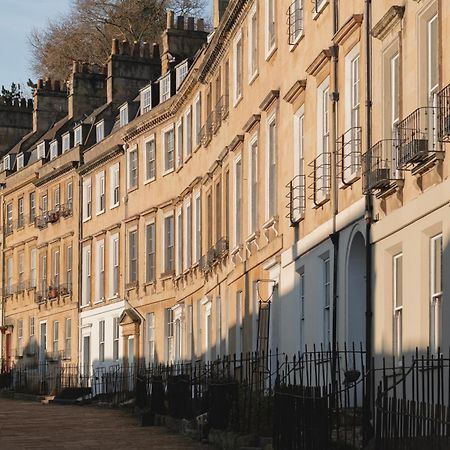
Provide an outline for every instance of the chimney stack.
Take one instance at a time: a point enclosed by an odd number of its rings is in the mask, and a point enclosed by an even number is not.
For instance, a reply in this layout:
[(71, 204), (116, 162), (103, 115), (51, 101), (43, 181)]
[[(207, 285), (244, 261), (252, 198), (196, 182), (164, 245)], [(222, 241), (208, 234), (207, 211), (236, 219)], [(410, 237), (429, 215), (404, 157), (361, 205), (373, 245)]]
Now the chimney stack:
[(34, 93), (33, 126), (33, 131), (36, 132), (44, 131), (51, 127), (53, 123), (64, 117), (67, 113), (67, 92), (66, 87), (61, 85), (59, 81), (52, 82), (48, 77), (46, 80), (39, 79)]

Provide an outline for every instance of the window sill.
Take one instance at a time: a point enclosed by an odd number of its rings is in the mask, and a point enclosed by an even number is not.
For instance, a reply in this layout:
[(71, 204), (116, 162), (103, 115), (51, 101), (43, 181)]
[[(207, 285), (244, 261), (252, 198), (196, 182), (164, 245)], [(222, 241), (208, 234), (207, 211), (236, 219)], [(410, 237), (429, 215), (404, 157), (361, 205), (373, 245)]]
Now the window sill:
[(345, 176), (343, 180), (341, 179), (339, 183), (339, 188), (344, 189), (345, 189), (354, 183), (361, 178), (359, 171), (355, 171), (355, 172), (349, 174)]
[(161, 281), (165, 281), (173, 278), (174, 276), (174, 272), (166, 272), (161, 274)]
[(263, 229), (266, 230), (267, 230), (272, 227), (277, 223), (278, 223), (278, 216), (273, 216), (267, 220), (262, 226)]
[(256, 240), (259, 236), (259, 232), (257, 231), (255, 231), (248, 236), (246, 240), (246, 243), (249, 244)]
[(114, 295), (107, 298), (108, 302), (109, 301), (115, 300), (119, 298), (119, 294), (118, 293), (114, 294)]
[(313, 13), (313, 20), (317, 20), (322, 13), (325, 9), (329, 3), (329, 0), (326, 0), (322, 5), (321, 4), (317, 10), (314, 6)]
[(137, 186), (127, 188), (127, 192), (128, 194), (138, 190), (138, 186), (136, 185)]
[(238, 98), (234, 99), (233, 107), (236, 108), (242, 100), (243, 99), (243, 95), (241, 93), (240, 96)]
[(136, 282), (131, 282), (126, 285), (125, 288), (125, 289), (127, 292), (137, 288), (138, 286), (138, 281), (134, 281)]
[(277, 49), (277, 45), (275, 44), (272, 48), (267, 50), (266, 52), (265, 59), (267, 63), (273, 56), (276, 53)]
[(162, 175), (163, 177), (168, 175), (174, 172), (175, 171), (174, 168), (170, 168), (172, 169), (169, 169), (163, 172)]
[(302, 30), (301, 33), (299, 35), (289, 47), (289, 51), (292, 52), (295, 50), (303, 38), (304, 36), (304, 34)]
[(115, 204), (114, 204), (110, 206), (110, 210), (117, 208), (119, 205), (119, 203)]
[(90, 301), (89, 303), (81, 305), (80, 304), (80, 309), (84, 309), (89, 307), (91, 306)]
[(97, 212), (96, 211), (96, 216), (99, 216), (105, 213), (105, 209), (102, 210)]
[(88, 217), (87, 217), (83, 219), (83, 223), (85, 223), (91, 220), (92, 217), (90, 216)]
[(191, 153), (185, 157), (184, 161), (185, 165), (192, 157), (192, 153)]
[(147, 185), (155, 181), (156, 179), (156, 177), (151, 177), (153, 178), (147, 179), (145, 180), (143, 184), (146, 185)]
[(236, 246), (230, 251), (230, 255), (233, 256), (234, 256), (239, 253), (239, 251), (243, 248), (242, 244), (240, 244)]
[(104, 303), (105, 299), (106, 298), (102, 298), (102, 299), (94, 301), (93, 304), (96, 305), (103, 303)]
[(254, 74), (251, 75), (248, 81), (248, 84), (251, 85), (252, 85), (257, 78), (258, 78), (259, 74), (259, 70), (256, 70)]

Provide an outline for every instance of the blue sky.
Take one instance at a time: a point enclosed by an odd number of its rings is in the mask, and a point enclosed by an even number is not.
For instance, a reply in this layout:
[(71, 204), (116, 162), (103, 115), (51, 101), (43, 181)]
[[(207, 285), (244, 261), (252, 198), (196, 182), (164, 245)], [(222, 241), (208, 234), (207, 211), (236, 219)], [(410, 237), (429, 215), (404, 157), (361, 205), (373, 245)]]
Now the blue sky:
[(69, 9), (70, 0), (0, 0), (0, 85), (10, 86), (13, 81), (25, 84), (28, 78), (35, 78), (30, 68), (31, 64), (30, 51), (28, 45), (28, 33), (35, 27), (39, 28), (46, 25), (49, 18), (56, 19), (63, 13)]
[(0, 0), (0, 87), (4, 85), (9, 88), (12, 82), (18, 82), (25, 85), (28, 78), (34, 79), (34, 75), (30, 67), (31, 63), (30, 50), (28, 44), (28, 34), (34, 27), (40, 28), (46, 25), (49, 19), (56, 19), (62, 14), (68, 11), (71, 0)]

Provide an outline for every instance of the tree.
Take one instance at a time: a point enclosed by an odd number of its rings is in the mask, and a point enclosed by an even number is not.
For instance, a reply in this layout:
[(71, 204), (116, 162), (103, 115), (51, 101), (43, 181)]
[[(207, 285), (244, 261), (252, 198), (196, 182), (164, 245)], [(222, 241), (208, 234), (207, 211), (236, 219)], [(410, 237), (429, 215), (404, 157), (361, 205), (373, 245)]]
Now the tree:
[(10, 102), (16, 100), (20, 100), (25, 97), (22, 89), (20, 84), (17, 84), (13, 82), (11, 85), (10, 89), (7, 89), (2, 85), (1, 89), (0, 98), (6, 100)]
[(195, 16), (201, 15), (206, 5), (206, 0), (72, 0), (70, 12), (56, 20), (51, 20), (44, 29), (33, 29), (29, 37), (29, 42), (32, 52), (32, 70), (39, 77), (48, 77), (62, 80), (67, 78), (73, 60), (103, 65), (106, 61), (110, 53), (112, 39), (116, 37), (120, 40), (158, 42), (162, 30), (165, 24), (165, 18), (167, 10), (173, 10), (176, 15)]

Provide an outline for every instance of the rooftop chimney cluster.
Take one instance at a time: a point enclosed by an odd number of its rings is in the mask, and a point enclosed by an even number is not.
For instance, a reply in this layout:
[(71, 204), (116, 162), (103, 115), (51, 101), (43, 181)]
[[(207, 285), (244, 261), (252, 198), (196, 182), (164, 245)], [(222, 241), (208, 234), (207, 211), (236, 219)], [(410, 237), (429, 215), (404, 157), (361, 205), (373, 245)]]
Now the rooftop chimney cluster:
[(202, 18), (195, 19), (194, 17), (190, 17), (178, 16), (176, 19), (176, 27), (175, 24), (175, 16), (173, 11), (169, 11), (167, 14), (167, 20), (166, 29), (174, 29), (192, 31), (205, 31), (205, 26), (204, 19)]
[(65, 83), (62, 83), (58, 80), (53, 80), (53, 81), (49, 78), (44, 79), (46, 80), (40, 79), (37, 82), (36, 90), (39, 91), (66, 92), (67, 90)]
[(135, 41), (131, 44), (128, 40), (123, 40), (120, 44), (118, 39), (113, 39), (112, 44), (112, 55), (120, 55), (127, 56), (135, 58), (150, 59), (159, 59), (160, 55), (159, 49), (159, 45), (156, 43), (151, 44), (147, 42), (142, 43)]
[(84, 62), (73, 61), (73, 65), (72, 70), (73, 73), (77, 73), (96, 74), (105, 75), (107, 74), (107, 70), (106, 66), (101, 66), (96, 64), (92, 64)]

